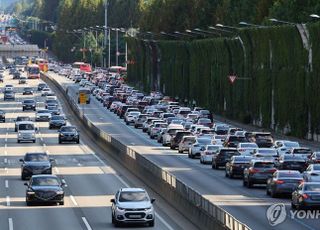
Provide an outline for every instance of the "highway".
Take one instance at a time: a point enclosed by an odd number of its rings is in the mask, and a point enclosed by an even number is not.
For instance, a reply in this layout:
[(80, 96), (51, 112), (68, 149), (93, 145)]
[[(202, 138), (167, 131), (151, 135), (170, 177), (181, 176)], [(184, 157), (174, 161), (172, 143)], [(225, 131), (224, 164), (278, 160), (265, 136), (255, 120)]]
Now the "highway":
[[(186, 154), (178, 154), (177, 151), (173, 151), (166, 147), (163, 147), (155, 141), (148, 138), (148, 136), (141, 131), (128, 126), (114, 114), (103, 108), (101, 103), (93, 99), (90, 105), (84, 105), (84, 112), (95, 125), (127, 145), (138, 151), (149, 159), (165, 169), (169, 171), (189, 186), (195, 189), (213, 202), (229, 212), (239, 220), (253, 229), (271, 229), (266, 216), (266, 210), (271, 204), (280, 203), (285, 203), (288, 212), (290, 209), (290, 202), (289, 198), (271, 198), (266, 195), (265, 187), (256, 187), (252, 189), (242, 187), (242, 180), (225, 178), (224, 174), (224, 170), (212, 170), (210, 165), (201, 165), (198, 160), (189, 159)], [(301, 219), (301, 220), (286, 218), (286, 222), (271, 228), (280, 230), (295, 229), (319, 229), (318, 225), (319, 221), (314, 219)], [(64, 87), (69, 87), (68, 93), (72, 98), (76, 98), (77, 85), (67, 78), (59, 76), (53, 73), (49, 73)]]
[[(92, 230), (113, 229), (111, 218), (110, 200), (118, 189), (124, 187), (145, 187), (151, 196), (157, 199), (155, 206), (156, 212), (156, 220), (155, 229), (166, 229), (170, 230), (177, 229), (198, 229), (188, 221), (155, 193), (151, 191), (138, 179), (116, 162), (108, 157), (105, 153), (83, 129), (80, 123), (72, 118), (68, 106), (60, 99), (64, 114), (68, 117), (68, 122), (78, 127), (81, 133), (81, 144), (68, 144), (58, 145), (58, 130), (48, 130), (48, 122), (36, 122), (38, 129), (36, 143), (17, 143), (16, 134), (14, 130), (14, 119), (19, 115), (28, 115), (35, 119), (35, 112), (22, 112), (21, 100), (35, 97), (38, 107), (44, 107), (44, 99), (38, 92), (33, 96), (22, 96), (22, 88), (28, 86), (36, 87), (40, 80), (28, 80), (28, 85), (19, 85), (17, 80), (12, 80), (6, 70), (4, 83), (0, 84), (1, 89), (7, 84), (14, 84), (16, 93), (16, 101), (4, 101), (1, 94), (0, 109), (6, 111), (6, 123), (0, 123), (0, 230)], [(52, 205), (48, 206), (43, 205), (27, 207), (25, 201), (25, 189), (24, 182), (20, 178), (20, 160), (26, 152), (47, 152), (49, 156), (55, 159), (55, 165), (53, 173), (59, 176), (66, 183), (65, 192), (65, 204), (61, 206)], [(129, 226), (121, 229), (137, 229)], [(143, 229), (152, 229), (148, 227)]]

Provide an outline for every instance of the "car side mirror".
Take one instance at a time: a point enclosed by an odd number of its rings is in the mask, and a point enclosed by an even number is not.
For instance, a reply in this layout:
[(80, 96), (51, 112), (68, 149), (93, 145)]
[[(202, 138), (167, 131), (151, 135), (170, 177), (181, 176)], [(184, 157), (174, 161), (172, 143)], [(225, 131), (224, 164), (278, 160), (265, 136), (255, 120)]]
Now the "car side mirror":
[(19, 162), (24, 162), (24, 160), (23, 159), (19, 159)]
[(55, 162), (55, 159), (51, 158), (48, 160), (52, 163)]
[(110, 199), (110, 202), (115, 204), (115, 199)]
[(29, 186), (28, 185), (27, 181), (26, 183), (24, 183), (25, 186)]
[(157, 200), (154, 198), (153, 198), (151, 199), (151, 203), (153, 203)]

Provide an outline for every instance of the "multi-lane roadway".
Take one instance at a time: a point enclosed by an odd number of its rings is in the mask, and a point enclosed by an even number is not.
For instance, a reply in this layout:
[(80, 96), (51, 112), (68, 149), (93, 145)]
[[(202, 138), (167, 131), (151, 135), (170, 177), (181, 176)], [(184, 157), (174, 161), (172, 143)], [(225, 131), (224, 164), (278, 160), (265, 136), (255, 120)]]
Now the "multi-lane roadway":
[[(0, 230), (79, 230), (112, 229), (111, 218), (110, 200), (119, 188), (126, 187), (147, 187), (119, 164), (106, 157), (103, 149), (99, 148), (85, 132), (80, 132), (81, 138), (80, 144), (58, 144), (58, 135), (57, 130), (48, 130), (48, 122), (35, 122), (39, 129), (36, 135), (36, 143), (17, 143), (17, 135), (14, 131), (14, 119), (19, 115), (26, 115), (35, 118), (35, 112), (22, 112), (21, 101), (26, 98), (35, 98), (37, 102), (37, 108), (44, 108), (44, 98), (36, 91), (34, 95), (26, 96), (22, 95), (23, 87), (28, 86), (37, 87), (39, 80), (28, 80), (26, 85), (18, 85), (18, 80), (14, 80), (5, 72), (4, 83), (0, 84), (2, 90), (5, 84), (15, 85), (16, 101), (3, 101), (2, 92), (0, 98), (0, 109), (6, 111), (6, 122), (0, 124)], [(53, 173), (57, 175), (66, 183), (65, 192), (65, 205), (42, 205), (27, 207), (25, 201), (25, 195), (26, 187), (20, 177), (21, 173), (19, 160), (23, 157), (26, 152), (43, 152), (47, 152), (55, 161)], [(197, 229), (193, 225), (164, 201), (155, 193), (149, 191), (150, 196), (156, 197), (156, 220), (155, 229)], [(61, 99), (60, 101), (64, 113), (67, 117), (69, 124), (77, 125), (80, 130), (83, 129), (69, 112), (68, 107)]]
[[(92, 100), (92, 103), (84, 106), (84, 112), (89, 119), (97, 126), (103, 130), (139, 152), (160, 166), (169, 171), (185, 183), (195, 189), (213, 202), (229, 212), (242, 222), (246, 224), (252, 229), (272, 229), (269, 224), (266, 215), (267, 208), (271, 205), (277, 203), (285, 203), (288, 212), (290, 209), (290, 199), (286, 198), (271, 198), (267, 195), (263, 186), (250, 189), (243, 187), (242, 180), (232, 179), (227, 179), (223, 170), (212, 170), (210, 165), (201, 165), (198, 160), (193, 160), (182, 154), (178, 154), (177, 151), (173, 151), (166, 147), (163, 147), (155, 141), (148, 138), (148, 136), (141, 131), (128, 126), (114, 114), (105, 109), (97, 100)], [(286, 218), (285, 222), (272, 228), (273, 229), (319, 229), (318, 225), (319, 219), (296, 219)], [(48, 73), (52, 76), (65, 88), (69, 86), (68, 94), (75, 99), (78, 86), (68, 79), (53, 73)]]

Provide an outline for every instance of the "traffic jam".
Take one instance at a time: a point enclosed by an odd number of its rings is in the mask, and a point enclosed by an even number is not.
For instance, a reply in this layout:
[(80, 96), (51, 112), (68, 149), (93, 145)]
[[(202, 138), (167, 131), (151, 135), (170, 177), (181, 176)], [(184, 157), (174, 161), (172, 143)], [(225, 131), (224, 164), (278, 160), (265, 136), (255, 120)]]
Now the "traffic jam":
[(113, 66), (107, 70), (97, 69), (87, 74), (75, 69), (70, 65), (60, 65), (56, 63), (49, 63), (49, 70), (72, 80), (80, 86), (79, 91), (87, 92), (88, 98), (86, 103), (90, 103), (90, 98), (99, 101), (104, 108), (114, 113), (128, 125), (140, 130), (145, 133), (153, 140), (181, 154), (187, 154), (188, 158), (198, 160), (200, 164), (210, 164), (213, 170), (225, 170), (225, 178), (243, 180), (243, 186), (249, 189), (259, 186), (265, 186), (266, 194), (272, 197), (290, 197), (292, 209), (320, 207), (320, 152), (314, 151), (310, 148), (301, 145), (297, 141), (283, 140), (276, 140), (270, 132), (253, 132), (221, 122), (215, 121), (211, 112), (204, 108), (183, 105), (174, 99), (159, 92), (144, 93), (125, 83), (125, 76), (126, 68)]

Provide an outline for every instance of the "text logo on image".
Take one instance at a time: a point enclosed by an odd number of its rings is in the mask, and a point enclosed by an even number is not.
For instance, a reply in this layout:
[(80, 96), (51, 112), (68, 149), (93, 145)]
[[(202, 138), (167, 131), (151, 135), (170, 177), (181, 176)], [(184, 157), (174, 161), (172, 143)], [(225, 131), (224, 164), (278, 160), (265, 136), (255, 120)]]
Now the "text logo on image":
[(285, 205), (282, 203), (278, 203), (280, 204), (275, 204), (271, 205), (267, 210), (267, 213), (266, 213), (268, 221), (271, 226), (275, 226), (280, 224), (284, 222), (286, 218), (287, 213), (286, 212)]

